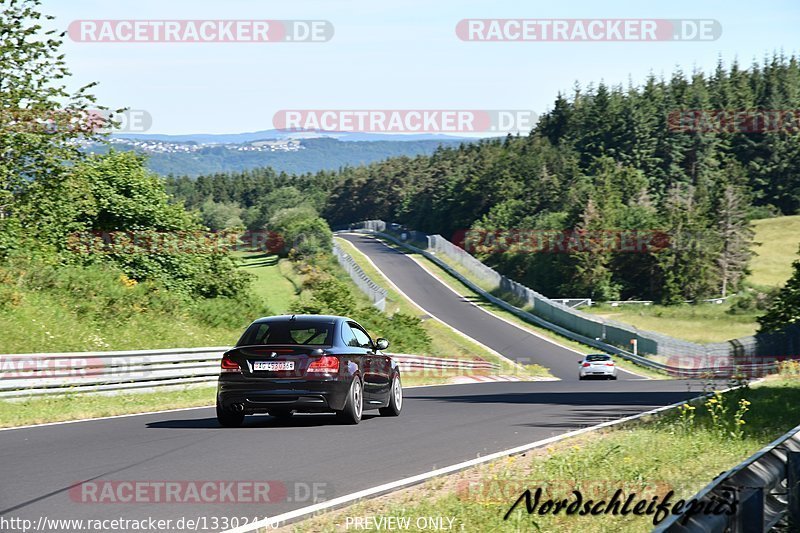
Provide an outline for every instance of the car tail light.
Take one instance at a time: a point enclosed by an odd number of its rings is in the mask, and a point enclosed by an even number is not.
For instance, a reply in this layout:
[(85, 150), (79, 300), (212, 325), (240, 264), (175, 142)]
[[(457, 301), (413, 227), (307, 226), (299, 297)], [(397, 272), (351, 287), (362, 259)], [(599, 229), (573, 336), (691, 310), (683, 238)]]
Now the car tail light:
[(339, 361), (338, 357), (332, 356), (324, 356), (311, 363), (307, 370), (310, 373), (338, 373), (339, 369)]
[(591, 366), (591, 363), (587, 362), (584, 362), (582, 365), (582, 367), (587, 367)]
[(615, 366), (615, 363), (613, 362), (609, 362), (604, 364), (607, 366)]
[(229, 355), (225, 354), (222, 358), (221, 363), (221, 372), (241, 372), (241, 369), (238, 363), (231, 359)]

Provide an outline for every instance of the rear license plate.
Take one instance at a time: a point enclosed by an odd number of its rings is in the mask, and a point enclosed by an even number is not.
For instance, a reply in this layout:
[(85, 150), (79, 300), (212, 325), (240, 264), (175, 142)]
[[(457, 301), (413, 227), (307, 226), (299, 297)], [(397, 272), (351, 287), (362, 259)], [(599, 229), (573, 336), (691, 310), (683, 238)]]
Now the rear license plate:
[(281, 371), (294, 370), (295, 366), (293, 361), (257, 361), (253, 363), (253, 371)]

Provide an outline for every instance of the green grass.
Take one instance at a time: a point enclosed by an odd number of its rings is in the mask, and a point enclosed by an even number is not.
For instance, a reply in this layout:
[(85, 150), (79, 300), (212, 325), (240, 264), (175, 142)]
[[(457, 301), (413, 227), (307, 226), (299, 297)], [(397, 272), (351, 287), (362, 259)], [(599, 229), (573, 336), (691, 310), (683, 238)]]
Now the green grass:
[(694, 342), (701, 343), (721, 342), (754, 334), (758, 327), (756, 319), (762, 312), (757, 310), (745, 313), (729, 314), (730, 304), (706, 304), (669, 306), (632, 304), (613, 307), (606, 305), (597, 305), (580, 310), (602, 317), (633, 325), (642, 330), (653, 331)]
[(91, 418), (157, 411), (178, 408), (214, 405), (216, 389), (207, 385), (176, 390), (165, 390), (153, 392), (125, 393), (110, 395), (86, 394), (71, 394), (55, 397), (38, 397), (17, 401), (0, 401), (0, 427), (8, 427)]
[[(78, 351), (102, 351), (233, 345), (250, 321), (265, 313), (283, 313), (297, 293), (296, 285), (282, 273), (292, 268), (276, 257), (257, 254), (240, 254), (243, 269), (254, 275), (252, 290), (258, 304), (245, 307), (224, 299), (199, 300), (189, 301), (133, 283), (111, 270), (104, 270), (100, 267), (80, 269), (75, 267), (53, 270), (52, 278), (27, 280), (29, 274), (0, 269), (0, 280), (4, 283), (3, 300), (0, 305), (0, 353), (16, 353)], [(73, 288), (79, 285), (83, 288), (80, 293)]]
[(99, 313), (86, 314), (79, 309), (80, 303), (77, 298), (47, 292), (19, 290), (19, 299), (14, 305), (0, 307), (0, 353), (16, 353), (124, 350), (233, 345), (248, 322), (246, 317), (238, 327), (214, 326), (203, 323), (179, 308), (172, 313), (142, 310), (126, 316), (114, 316), (111, 311), (106, 315)]
[(800, 246), (800, 215), (755, 220), (753, 224), (755, 231), (755, 243), (762, 243), (754, 248), (756, 255), (751, 262), (751, 274), (748, 281), (758, 286), (781, 286), (792, 276), (792, 262), (798, 259), (798, 250)]
[(289, 259), (280, 259), (275, 255), (269, 255), (261, 253), (240, 253), (239, 256), (242, 262), (241, 268), (255, 277), (253, 284), (253, 292), (265, 300), (271, 310), (277, 314), (283, 314), (288, 310), (290, 302), (300, 291), (283, 273), (287, 270), (278, 263), (286, 263), (288, 267)]
[[(522, 369), (509, 365), (505, 359), (498, 358), (495, 354), (454, 331), (446, 325), (436, 320), (428, 319), (423, 321), (423, 326), (432, 339), (431, 353), (425, 355), (463, 359), (472, 359), (477, 356), (488, 361), (500, 363), (502, 367), (500, 373), (516, 375), (523, 378), (528, 377), (552, 377), (546, 369), (538, 365), (527, 365)], [(346, 240), (337, 238), (337, 242), (342, 249), (349, 254), (369, 277), (388, 292), (386, 310), (389, 315), (398, 312), (416, 316), (423, 314), (421, 310), (396, 291), (382, 273), (375, 269), (365, 256)]]
[[(670, 489), (675, 491), (674, 501), (692, 496), (721, 472), (729, 469), (796, 425), (800, 415), (800, 380), (776, 379), (750, 389), (742, 389), (724, 395), (722, 402), (729, 410), (722, 423), (715, 425), (708, 414), (706, 404), (696, 404), (694, 422), (676, 412), (623, 426), (568, 439), (549, 447), (475, 467), (454, 475), (429, 481), (422, 485), (315, 517), (290, 527), (295, 532), (330, 532), (343, 530), (348, 516), (399, 516), (412, 518), (410, 531), (420, 531), (414, 525), (417, 517), (440, 516), (453, 518), (454, 531), (493, 531), (506, 532), (539, 531), (624, 532), (650, 531), (653, 527), (652, 516), (603, 516), (528, 515), (521, 503), (505, 522), (503, 517), (524, 490), (542, 487), (545, 499), (570, 498), (572, 489), (580, 490), (585, 498), (608, 499), (617, 488), (647, 500), (655, 496), (663, 497)], [(742, 439), (724, 435), (722, 427), (734, 421), (733, 413), (743, 397), (752, 403), (744, 416), (744, 434)]]

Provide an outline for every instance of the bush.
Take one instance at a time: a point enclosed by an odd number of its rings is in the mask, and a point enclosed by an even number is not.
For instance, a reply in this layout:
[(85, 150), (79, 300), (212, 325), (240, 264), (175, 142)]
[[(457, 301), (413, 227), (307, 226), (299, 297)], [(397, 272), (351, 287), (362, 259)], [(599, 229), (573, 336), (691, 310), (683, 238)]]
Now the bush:
[(266, 305), (256, 297), (246, 297), (232, 298), (219, 297), (211, 299), (197, 299), (191, 308), (191, 315), (201, 323), (213, 327), (223, 327), (242, 330), (258, 317), (267, 316), (273, 314)]
[(770, 289), (765, 291), (749, 288), (729, 298), (730, 307), (727, 311), (728, 314), (749, 314), (755, 311), (763, 311), (768, 309), (778, 292), (777, 288)]
[(18, 219), (13, 218), (0, 219), (0, 260), (5, 258), (14, 251), (20, 249), (22, 241), (22, 237), (23, 231)]
[[(24, 248), (40, 247), (46, 242), (66, 262), (79, 265), (113, 264), (131, 278), (139, 282), (152, 281), (170, 290), (201, 297), (235, 297), (247, 291), (249, 276), (238, 269), (236, 263), (219, 243), (210, 238), (196, 217), (170, 201), (160, 177), (148, 171), (140, 157), (130, 152), (112, 152), (106, 155), (89, 157), (75, 166), (65, 180), (55, 183), (34, 183), (19, 210), (19, 221), (27, 237)], [(12, 236), (5, 239), (14, 244), (13, 233), (5, 232)], [(0, 235), (0, 255), (5, 240)]]
[(169, 348), (232, 344), (254, 318), (271, 314), (263, 300), (246, 292), (233, 297), (204, 298), (169, 289), (156, 281), (138, 282), (113, 264), (75, 265), (59, 265), (14, 256), (10, 261), (0, 264), (0, 332), (0, 350), (6, 353)]
[(285, 244), (281, 255), (286, 256), (290, 255), (295, 258), (307, 258), (320, 253), (330, 253), (332, 249), (332, 233), (326, 221), (318, 216), (315, 210), (310, 207), (296, 207), (280, 210), (269, 220), (269, 230), (279, 233), (282, 237)]

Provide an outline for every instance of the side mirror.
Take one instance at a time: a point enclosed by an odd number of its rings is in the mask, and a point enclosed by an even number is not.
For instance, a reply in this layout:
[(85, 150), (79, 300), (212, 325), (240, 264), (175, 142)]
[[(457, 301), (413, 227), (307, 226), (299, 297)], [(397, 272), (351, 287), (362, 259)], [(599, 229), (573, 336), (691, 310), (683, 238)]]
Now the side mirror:
[(377, 350), (384, 350), (388, 348), (389, 346), (389, 342), (387, 339), (383, 338), (378, 338), (376, 341), (376, 346)]

